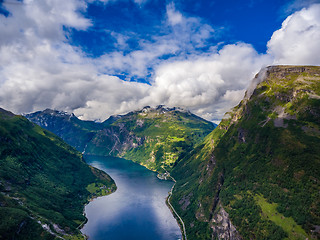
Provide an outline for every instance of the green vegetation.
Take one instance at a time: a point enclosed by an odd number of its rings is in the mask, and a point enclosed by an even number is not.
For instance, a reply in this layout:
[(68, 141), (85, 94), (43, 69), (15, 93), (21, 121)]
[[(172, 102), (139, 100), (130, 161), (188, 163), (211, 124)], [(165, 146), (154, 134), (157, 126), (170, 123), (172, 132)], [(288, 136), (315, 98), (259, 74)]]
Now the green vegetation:
[(291, 239), (305, 239), (308, 237), (304, 230), (294, 221), (292, 217), (287, 218), (282, 214), (280, 214), (277, 210), (278, 204), (274, 203), (271, 204), (267, 202), (265, 198), (264, 198), (260, 195), (256, 195), (254, 198), (255, 200), (261, 208), (262, 212), (262, 217), (265, 219), (271, 220), (273, 222), (277, 225), (281, 227), (288, 235), (290, 240)]
[(154, 171), (163, 172), (164, 168), (169, 171), (173, 168), (178, 161), (197, 144), (202, 141), (204, 137), (214, 129), (213, 124), (186, 111), (176, 108), (166, 108), (161, 105), (156, 108), (146, 107), (140, 111), (131, 112), (125, 115), (112, 117), (102, 123), (97, 123), (89, 121), (81, 121), (73, 115), (69, 115), (65, 113), (51, 110), (29, 114), (25, 117), (32, 121), (62, 137), (65, 141), (79, 150), (88, 154), (104, 156), (113, 156), (122, 157), (139, 163)]
[(109, 194), (112, 193), (113, 189), (111, 187), (107, 188), (104, 184), (100, 183), (90, 183), (86, 188), (88, 192), (90, 192), (93, 197), (95, 197), (104, 196)]
[(88, 145), (85, 153), (98, 153), (102, 155), (110, 155), (119, 156), (139, 163), (154, 171), (163, 172), (165, 169), (170, 171), (180, 159), (205, 137), (214, 128), (213, 124), (192, 114), (189, 112), (180, 110), (175, 108), (169, 109), (160, 106), (155, 109), (147, 107), (140, 111), (132, 112), (123, 116), (111, 124), (109, 131), (114, 134), (118, 134), (119, 144), (111, 139), (105, 134), (108, 129), (99, 132)]
[[(189, 239), (205, 239), (214, 234), (211, 229), (218, 204), (221, 203), (241, 236), (245, 239), (299, 239), (304, 236), (310, 239), (320, 237), (319, 232), (315, 231), (316, 227), (320, 225), (320, 188), (319, 184), (320, 164), (320, 67), (289, 67), (284, 66), (268, 68), (266, 79), (257, 86), (253, 94), (249, 99), (245, 99), (236, 107), (227, 116), (213, 132), (206, 137), (202, 144), (179, 162), (172, 173), (178, 183), (172, 196), (172, 204), (186, 223)], [(186, 198), (190, 204), (186, 206)], [(201, 232), (199, 222), (202, 224)]]
[[(88, 166), (83, 160), (81, 154), (51, 133), (30, 122), (25, 118), (0, 109), (0, 214), (0, 239), (58, 239), (58, 235), (66, 239), (84, 239), (77, 228), (79, 224), (86, 220), (83, 214), (83, 207), (89, 198), (114, 191), (116, 187), (112, 179), (101, 171)], [(97, 184), (99, 189), (90, 188), (93, 184)]]

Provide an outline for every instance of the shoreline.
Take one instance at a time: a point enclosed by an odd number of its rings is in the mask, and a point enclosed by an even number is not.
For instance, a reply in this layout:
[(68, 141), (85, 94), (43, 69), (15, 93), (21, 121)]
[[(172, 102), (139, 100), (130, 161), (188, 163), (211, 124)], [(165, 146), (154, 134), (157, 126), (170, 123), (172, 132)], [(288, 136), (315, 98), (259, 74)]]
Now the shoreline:
[(98, 198), (108, 196), (114, 193), (117, 189), (117, 186), (116, 189), (114, 191), (102, 196), (98, 196), (90, 197), (86, 202), (83, 207), (83, 215), (85, 218), (85, 219), (77, 228), (80, 232), (82, 236), (83, 236), (85, 240), (88, 240), (89, 238), (90, 237), (81, 232), (81, 230), (88, 221), (88, 218), (86, 217), (85, 208), (88, 204)]
[(187, 240), (186, 230), (185, 225), (182, 219), (176, 211), (170, 202), (170, 199), (172, 195), (173, 191), (174, 188), (176, 184), (176, 180), (166, 171), (165, 177), (164, 177), (159, 174), (157, 176), (158, 179), (163, 180), (170, 180), (166, 178), (171, 178), (171, 179), (174, 183), (174, 184), (171, 189), (165, 202), (167, 206), (171, 212), (173, 216), (176, 220), (178, 224), (181, 231), (182, 240)]
[[(166, 199), (166, 204), (167, 206), (170, 210), (172, 214), (176, 220), (178, 224), (182, 234), (182, 240), (187, 240), (186, 230), (185, 229), (185, 225), (182, 219), (175, 210), (171, 203), (170, 202), (170, 198), (172, 194), (170, 191), (169, 194), (167, 198)], [(175, 186), (175, 184), (174, 184), (172, 190), (171, 188), (171, 192)]]
[(88, 199), (84, 204), (83, 209), (83, 215), (85, 218), (85, 220), (75, 229), (78, 229), (83, 237), (87, 240), (88, 238), (89, 240), (89, 236), (88, 236), (81, 232), (81, 230), (88, 221), (88, 218), (86, 217), (85, 208), (86, 206), (96, 199), (102, 197), (108, 196), (116, 192), (117, 188), (117, 185), (115, 189), (115, 190), (105, 195), (99, 196), (92, 196), (89, 198)]
[[(166, 206), (167, 206), (175, 219), (180, 229), (181, 233), (182, 240), (187, 240), (186, 230), (185, 225), (182, 219), (171, 204), (170, 201), (171, 196), (173, 192), (173, 190), (176, 184), (176, 181), (170, 174), (167, 170), (162, 167), (165, 171), (165, 173), (160, 173), (154, 170), (150, 170), (147, 166), (145, 166), (138, 162), (135, 163), (139, 164), (139, 165), (144, 167), (148, 170), (157, 173), (156, 177), (160, 180), (171, 180), (175, 183), (174, 184), (171, 189), (166, 198), (165, 201)], [(117, 189), (116, 187), (115, 191), (109, 193), (109, 194), (102, 196), (98, 196), (92, 197), (84, 204), (83, 213), (86, 219), (76, 228), (80, 230), (82, 236), (87, 240), (88, 236), (81, 232), (81, 230), (88, 221), (86, 217), (85, 210), (85, 208), (89, 203), (97, 198), (106, 196), (110, 195), (115, 192)], [(135, 161), (129, 160), (130, 161), (134, 162)], [(129, 159), (124, 159), (127, 160)]]

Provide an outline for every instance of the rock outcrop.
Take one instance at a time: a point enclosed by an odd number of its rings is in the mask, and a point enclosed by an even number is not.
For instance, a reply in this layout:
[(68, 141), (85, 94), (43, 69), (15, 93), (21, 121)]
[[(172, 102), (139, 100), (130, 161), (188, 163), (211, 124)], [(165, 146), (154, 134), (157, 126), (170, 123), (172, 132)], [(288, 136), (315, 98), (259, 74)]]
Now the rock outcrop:
[(235, 227), (231, 222), (229, 215), (219, 203), (218, 207), (219, 211), (214, 215), (212, 219), (212, 223), (211, 227), (213, 231), (213, 237), (212, 239), (235, 240), (242, 240), (242, 238), (237, 231)]

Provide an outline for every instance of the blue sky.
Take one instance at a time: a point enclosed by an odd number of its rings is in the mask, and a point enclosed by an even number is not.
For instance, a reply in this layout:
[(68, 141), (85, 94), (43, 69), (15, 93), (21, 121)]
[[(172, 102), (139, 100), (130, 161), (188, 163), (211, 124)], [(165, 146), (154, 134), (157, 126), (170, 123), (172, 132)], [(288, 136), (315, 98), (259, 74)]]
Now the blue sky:
[[(135, 2), (127, 0), (101, 2), (97, 1), (89, 4), (84, 15), (91, 20), (93, 25), (84, 31), (71, 28), (70, 41), (73, 45), (81, 47), (88, 55), (95, 58), (111, 52), (123, 51), (125, 55), (130, 52), (143, 49), (139, 43), (140, 41), (155, 42), (154, 37), (167, 36), (173, 32), (172, 26), (166, 24), (167, 12), (168, 5), (174, 7), (174, 10), (180, 13), (187, 18), (194, 18), (199, 21), (199, 25), (194, 24), (194, 31), (204, 23), (212, 28), (209, 36), (205, 40), (201, 46), (196, 46), (196, 43), (186, 40), (186, 44), (178, 51), (171, 54), (165, 54), (158, 57), (162, 59), (167, 59), (171, 57), (181, 56), (185, 57), (192, 52), (196, 51), (202, 53), (207, 51), (213, 46), (217, 46), (221, 47), (227, 44), (233, 44), (239, 42), (244, 42), (250, 44), (260, 53), (265, 53), (267, 49), (266, 45), (274, 31), (280, 28), (284, 19), (289, 16), (293, 11), (288, 9), (294, 2), (291, 0), (272, 0), (268, 1), (262, 0), (239, 1), (235, 0), (215, 1), (208, 0), (166, 1), (160, 0)], [(142, 76), (131, 76), (132, 73), (118, 71), (117, 75), (123, 79), (129, 75), (131, 80), (147, 82), (154, 69), (150, 68), (147, 75)], [(119, 46), (117, 39), (120, 35), (126, 38), (126, 46)], [(296, 8), (301, 8), (308, 4), (304, 3)], [(191, 36), (194, 32), (189, 33)]]
[(111, 34), (112, 32), (129, 35), (128, 47), (133, 50), (139, 49), (139, 40), (144, 39), (150, 41), (156, 35), (167, 34), (172, 30), (164, 24), (166, 16), (166, 8), (168, 4), (173, 4), (176, 10), (185, 16), (197, 18), (204, 24), (210, 25), (215, 31), (208, 40), (206, 46), (199, 50), (205, 51), (208, 47), (220, 43), (227, 44), (239, 42), (245, 42), (253, 45), (256, 50), (261, 53), (265, 52), (267, 49), (266, 45), (274, 31), (280, 28), (283, 21), (292, 13), (318, 1), (267, 0), (249, 0), (245, 1), (233, 0), (216, 1), (208, 0), (187, 0), (167, 1), (161, 0), (143, 1), (139, 4), (129, 0), (112, 1), (102, 2), (97, 1), (89, 4), (85, 16), (92, 20), (93, 26), (85, 31), (81, 31), (73, 30), (71, 36), (73, 44), (81, 46), (90, 54), (95, 57), (111, 51), (117, 51), (116, 40)]
[(203, 49), (198, 49), (205, 51), (207, 47), (222, 42), (226, 44), (231, 43), (235, 43), (240, 41), (252, 44), (258, 52), (266, 52), (266, 44), (275, 30), (281, 27), (281, 22), (290, 14), (286, 10), (291, 1), (282, 1), (276, 0), (264, 1), (260, 0), (252, 1), (239, 1), (235, 0), (215, 1), (208, 0), (192, 1), (160, 1), (155, 0), (137, 4), (132, 1), (114, 1), (109, 3), (97, 2), (88, 5), (86, 16), (91, 19), (94, 25), (86, 31), (80, 31), (74, 30), (72, 33), (72, 40), (74, 44), (84, 47), (86, 51), (96, 57), (108, 52), (117, 50), (116, 39), (109, 33), (114, 32), (123, 34), (134, 33), (134, 35), (130, 38), (129, 47), (134, 50), (139, 48), (138, 41), (142, 39), (151, 40), (156, 35), (167, 34), (171, 29), (163, 24), (166, 14), (166, 8), (167, 4), (174, 3), (176, 10), (189, 17), (193, 17), (201, 19), (202, 23), (210, 25), (215, 31)]
[(25, 113), (50, 108), (72, 112), (84, 119), (103, 120), (112, 114), (120, 114), (139, 109), (146, 105), (156, 106), (160, 104), (183, 107), (209, 120), (219, 121), (227, 110), (236, 105), (242, 98), (254, 75), (263, 67), (274, 64), (320, 65), (320, 0), (251, 0), (245, 1), (227, 0), (221, 1), (199, 0), (59, 0), (52, 1), (48, 0), (1, 0), (0, 8), (0, 105), (16, 113)]

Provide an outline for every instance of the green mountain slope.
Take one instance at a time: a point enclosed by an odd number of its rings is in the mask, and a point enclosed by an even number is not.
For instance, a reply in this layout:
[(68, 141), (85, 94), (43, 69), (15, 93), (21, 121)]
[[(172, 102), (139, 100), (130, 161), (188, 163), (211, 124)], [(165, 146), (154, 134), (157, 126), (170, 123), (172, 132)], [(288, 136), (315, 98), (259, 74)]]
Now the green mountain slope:
[(163, 106), (159, 106), (156, 108), (146, 107), (140, 111), (132, 112), (123, 116), (113, 123), (107, 128), (97, 133), (93, 139), (87, 144), (86, 153), (97, 153), (101, 155), (111, 155), (123, 157), (127, 159), (132, 160), (141, 164), (152, 170), (163, 172), (163, 168), (170, 171), (177, 161), (181, 158), (206, 136), (214, 128), (213, 124), (187, 111), (177, 108), (167, 108)]
[[(75, 147), (80, 146), (78, 149), (88, 154), (123, 157), (141, 164), (152, 170), (163, 172), (163, 168), (169, 171), (176, 163), (180, 159), (197, 144), (202, 141), (204, 137), (214, 129), (213, 124), (187, 111), (177, 108), (167, 108), (163, 106), (159, 106), (155, 108), (146, 107), (139, 111), (131, 112), (125, 115), (120, 115), (111, 117), (103, 123), (98, 123), (82, 121), (71, 115), (51, 110), (47, 110), (26, 115), (30, 120), (51, 131), (63, 138), (68, 143)], [(89, 128), (83, 124), (90, 124)], [(81, 145), (76, 143), (81, 141)]]
[(78, 226), (86, 220), (83, 214), (83, 206), (91, 197), (108, 194), (116, 189), (115, 184), (109, 176), (101, 171), (88, 166), (82, 159), (81, 154), (75, 150), (51, 133), (30, 122), (25, 118), (0, 109), (0, 220), (0, 239), (56, 239), (60, 238), (67, 239), (82, 239)]
[(203, 143), (177, 164), (172, 173), (177, 180), (171, 202), (185, 222), (189, 239), (318, 239), (320, 235), (320, 178), (320, 67), (274, 66), (260, 72), (254, 81), (259, 83), (252, 94), (249, 89), (246, 97), (238, 106), (233, 109), (213, 132), (207, 136)]

